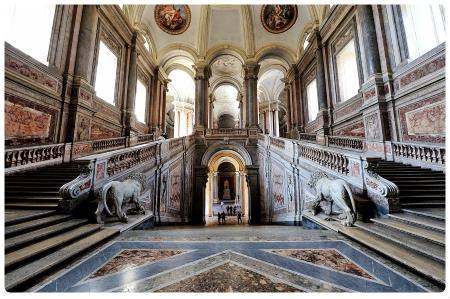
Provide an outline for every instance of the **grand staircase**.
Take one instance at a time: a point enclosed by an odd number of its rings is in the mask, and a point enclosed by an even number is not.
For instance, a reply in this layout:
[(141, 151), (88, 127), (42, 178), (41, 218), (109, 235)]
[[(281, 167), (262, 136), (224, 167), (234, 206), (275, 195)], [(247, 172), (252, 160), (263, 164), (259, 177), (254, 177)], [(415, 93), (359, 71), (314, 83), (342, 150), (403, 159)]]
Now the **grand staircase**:
[(443, 287), (445, 283), (445, 173), (404, 164), (386, 161), (380, 161), (374, 172), (398, 185), (401, 207), (400, 212), (388, 214), (386, 218), (373, 218), (370, 223), (357, 221), (354, 227), (344, 227), (327, 222), (310, 215), (306, 215), (309, 219), (331, 229), (338, 231), (347, 236), (386, 256), (420, 274)]
[(115, 229), (102, 228), (99, 224), (92, 224), (86, 219), (77, 219), (69, 215), (60, 213), (57, 208), (60, 197), (58, 191), (63, 184), (77, 177), (79, 173), (77, 165), (68, 163), (44, 167), (29, 171), (6, 176), (5, 181), (5, 284), (7, 291), (25, 291), (38, 282), (46, 275), (56, 271), (75, 258), (100, 245), (120, 232)]

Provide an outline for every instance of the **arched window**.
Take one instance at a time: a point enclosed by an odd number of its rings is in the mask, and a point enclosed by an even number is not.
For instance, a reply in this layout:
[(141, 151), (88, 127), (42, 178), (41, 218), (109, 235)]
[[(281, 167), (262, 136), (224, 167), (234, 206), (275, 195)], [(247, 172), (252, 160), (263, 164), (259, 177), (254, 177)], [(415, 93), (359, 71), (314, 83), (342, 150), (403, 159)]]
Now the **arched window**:
[(400, 5), (408, 49), (409, 59), (412, 60), (424, 54), (428, 51), (445, 41), (445, 18), (444, 7), (441, 5)]
[(115, 106), (115, 96), (116, 78), (117, 62), (118, 60), (116, 55), (100, 40), (99, 46), (97, 67), (96, 70), (96, 75), (95, 90), (98, 97), (107, 102)]
[(146, 119), (146, 114), (147, 94), (147, 89), (145, 85), (140, 81), (142, 80), (137, 80), (136, 91), (135, 107), (135, 111), (136, 119), (140, 122), (145, 123)]
[(148, 42), (146, 38), (144, 40), (144, 47), (148, 50), (146, 51), (150, 51), (150, 47)]
[(308, 47), (309, 43), (308, 39), (311, 33), (312, 32), (308, 32), (305, 34), (305, 38), (303, 44), (303, 49), (306, 49)]
[(5, 7), (9, 10), (3, 14), (7, 19), (6, 21), (7, 27), (5, 31), (5, 40), (9, 43), (32, 57), (42, 63), (47, 64), (48, 60), (48, 54), (54, 17), (56, 7), (55, 5), (43, 4), (36, 4), (9, 5)]
[(316, 79), (314, 79), (307, 85), (306, 90), (307, 96), (308, 120), (309, 122), (315, 120), (318, 112), (318, 101), (317, 88)]
[(357, 62), (354, 39), (351, 39), (336, 55), (336, 62), (339, 87), (339, 101), (342, 102), (346, 101), (354, 96), (358, 93), (359, 86), (359, 82)]

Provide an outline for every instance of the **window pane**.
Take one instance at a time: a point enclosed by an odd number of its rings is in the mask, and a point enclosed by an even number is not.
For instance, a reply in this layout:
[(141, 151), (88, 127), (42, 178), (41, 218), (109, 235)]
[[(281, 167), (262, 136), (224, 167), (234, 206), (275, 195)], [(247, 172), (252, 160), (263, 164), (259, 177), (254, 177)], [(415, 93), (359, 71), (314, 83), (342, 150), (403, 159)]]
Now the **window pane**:
[(340, 101), (342, 102), (347, 100), (354, 96), (358, 93), (359, 85), (358, 71), (356, 57), (355, 48), (353, 39), (352, 38), (336, 56), (337, 74), (338, 72), (339, 89)]
[(40, 4), (38, 5), (29, 3), (31, 4), (13, 5), (8, 5), (6, 8), (7, 10), (4, 15), (6, 18), (7, 29), (5, 31), (5, 40), (9, 43), (32, 57), (42, 63), (47, 64), (48, 60), (48, 53), (56, 5)]
[(113, 52), (100, 40), (97, 69), (96, 72), (96, 76), (95, 89), (98, 97), (107, 102), (114, 105), (115, 86), (116, 80), (117, 58)]
[(316, 80), (315, 78), (312, 82), (307, 85), (307, 93), (308, 113), (308, 119), (309, 121), (313, 121), (316, 117), (318, 112), (318, 102), (317, 89)]
[(310, 33), (307, 33), (307, 34), (304, 41), (303, 45), (303, 49), (306, 49), (309, 44), (308, 37), (309, 39)]
[(150, 48), (148, 43), (146, 39), (145, 38), (144, 45), (144, 47), (148, 50), (146, 51), (150, 51)]
[(147, 95), (147, 90), (144, 84), (139, 80), (137, 82), (136, 90), (135, 111), (136, 119), (141, 122), (145, 124), (146, 101)]
[(408, 46), (409, 58), (411, 60), (416, 58), (424, 54), (441, 43), (445, 41), (445, 17), (443, 8), (438, 5), (401, 5), (403, 23)]

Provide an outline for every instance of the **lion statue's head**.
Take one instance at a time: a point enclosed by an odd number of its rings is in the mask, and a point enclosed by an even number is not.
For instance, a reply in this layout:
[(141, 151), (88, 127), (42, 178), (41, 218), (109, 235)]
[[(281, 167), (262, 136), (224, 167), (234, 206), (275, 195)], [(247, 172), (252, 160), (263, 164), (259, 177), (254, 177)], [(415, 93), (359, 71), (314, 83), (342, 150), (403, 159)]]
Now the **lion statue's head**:
[(316, 185), (318, 180), (322, 178), (328, 178), (328, 177), (325, 172), (317, 171), (319, 172), (314, 172), (311, 176), (309, 181), (308, 181), (307, 185), (312, 188), (315, 188)]
[(133, 173), (128, 176), (127, 179), (132, 180), (138, 181), (141, 186), (141, 191), (145, 189), (146, 187), (147, 178), (146, 177), (143, 173)]

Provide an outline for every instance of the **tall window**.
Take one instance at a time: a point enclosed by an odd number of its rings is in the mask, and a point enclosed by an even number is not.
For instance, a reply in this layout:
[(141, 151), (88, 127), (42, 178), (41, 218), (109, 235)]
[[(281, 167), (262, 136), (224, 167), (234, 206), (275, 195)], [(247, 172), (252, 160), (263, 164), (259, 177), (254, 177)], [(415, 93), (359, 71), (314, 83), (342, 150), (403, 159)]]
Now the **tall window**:
[(98, 60), (96, 72), (96, 77), (95, 88), (97, 96), (103, 100), (109, 103), (114, 105), (116, 80), (117, 58), (115, 54), (101, 41), (100, 42), (98, 54)]
[(316, 79), (315, 79), (309, 83), (306, 88), (306, 92), (308, 108), (308, 121), (312, 121), (316, 118), (318, 111), (318, 103), (317, 88)]
[(56, 6), (47, 4), (37, 4), (26, 3), (28, 4), (16, 5), (8, 5), (4, 14), (6, 18), (5, 40), (9, 43), (32, 57), (42, 63), (47, 64), (48, 60), (48, 53), (50, 42), (53, 23)]
[(358, 69), (357, 65), (356, 54), (354, 43), (354, 39), (351, 39), (339, 52), (336, 56), (336, 61), (337, 71), (339, 86), (339, 100), (342, 102), (347, 100), (354, 96), (358, 93), (359, 85)]
[(307, 32), (303, 43), (303, 49), (306, 49), (308, 47), (309, 43), (308, 39), (311, 33), (312, 32), (308, 32), (308, 34)]
[(146, 101), (147, 103), (147, 89), (143, 83), (139, 80), (138, 79), (136, 89), (135, 110), (136, 119), (140, 122), (145, 123)]
[(409, 59), (415, 59), (445, 41), (445, 18), (444, 7), (441, 5), (401, 5), (401, 9), (409, 55)]

